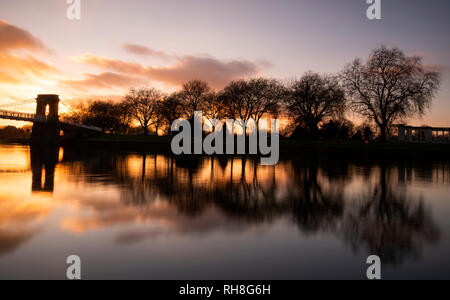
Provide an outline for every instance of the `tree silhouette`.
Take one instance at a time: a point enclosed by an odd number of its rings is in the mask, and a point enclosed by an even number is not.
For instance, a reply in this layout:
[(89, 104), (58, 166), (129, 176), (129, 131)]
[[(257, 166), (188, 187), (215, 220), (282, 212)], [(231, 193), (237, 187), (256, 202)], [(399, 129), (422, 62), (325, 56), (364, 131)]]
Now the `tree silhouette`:
[(164, 95), (159, 91), (153, 88), (148, 88), (134, 89), (133, 87), (125, 97), (126, 102), (129, 104), (131, 110), (131, 114), (136, 121), (138, 121), (140, 125), (143, 130), (145, 135), (148, 135), (149, 129), (150, 126), (155, 123), (155, 118), (159, 112), (160, 102), (162, 102)]
[(338, 81), (335, 77), (327, 76), (322, 76), (316, 73), (308, 72), (301, 78), (292, 83), (289, 90), (289, 95), (286, 99), (287, 110), (297, 125), (304, 125), (308, 137), (317, 137), (318, 131), (318, 125), (323, 121), (331, 117), (341, 117), (345, 111), (346, 105), (345, 94), (340, 86)]
[(227, 117), (238, 120), (242, 123), (239, 124), (243, 129), (251, 118), (256, 121), (257, 129), (259, 129), (260, 122), (263, 116), (269, 114), (273, 116), (277, 116), (286, 94), (286, 90), (276, 79), (257, 78), (253, 79), (234, 81), (224, 88), (220, 96), (225, 108), (224, 110)]
[(437, 242), (440, 238), (440, 232), (433, 220), (430, 212), (426, 209), (422, 200), (407, 199), (405, 192), (400, 189), (394, 189), (389, 178), (389, 170), (383, 163), (381, 166), (379, 182), (366, 193), (353, 209), (349, 209), (344, 219), (342, 233), (355, 251), (363, 247), (371, 254), (378, 254), (384, 263), (396, 265), (401, 264), (406, 257), (418, 258), (425, 244)]
[(354, 110), (377, 124), (380, 131), (382, 141), (388, 141), (389, 132), (393, 124), (401, 119), (415, 115), (422, 115), (430, 105), (432, 99), (438, 88), (440, 81), (438, 72), (428, 72), (423, 65), (422, 58), (417, 56), (408, 57), (400, 50), (396, 48), (390, 49), (383, 46), (373, 51), (365, 64), (359, 59), (354, 60), (351, 64), (347, 65), (342, 74), (343, 83), (349, 97), (351, 106)]
[(221, 101), (220, 100), (219, 96), (215, 93), (210, 93), (209, 97), (205, 98), (204, 102), (203, 103), (203, 114), (204, 116), (208, 121), (212, 127), (212, 131), (214, 132), (217, 126), (219, 126), (221, 121), (224, 117), (225, 114), (223, 102)]
[(161, 119), (162, 125), (167, 127), (169, 133), (173, 122), (182, 117), (182, 110), (180, 96), (180, 92), (175, 92), (164, 98), (164, 100), (160, 103), (159, 112)]
[(208, 98), (213, 96), (211, 89), (206, 82), (198, 80), (192, 80), (184, 84), (182, 89), (179, 93), (179, 97), (182, 111), (182, 115), (185, 119), (190, 121), (194, 120), (195, 115), (194, 115), (196, 111), (202, 111), (204, 107), (204, 103), (206, 102)]

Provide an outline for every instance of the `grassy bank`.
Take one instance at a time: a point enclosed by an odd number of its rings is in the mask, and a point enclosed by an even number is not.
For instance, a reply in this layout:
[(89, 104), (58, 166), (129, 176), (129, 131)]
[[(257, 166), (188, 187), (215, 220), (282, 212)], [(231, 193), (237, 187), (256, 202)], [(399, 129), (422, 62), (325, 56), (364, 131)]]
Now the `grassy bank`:
[[(328, 155), (351, 156), (361, 156), (394, 157), (402, 157), (418, 159), (429, 158), (441, 158), (450, 159), (450, 144), (433, 144), (411, 143), (379, 143), (375, 142), (367, 144), (356, 141), (328, 140), (302, 140), (280, 139), (280, 153), (283, 155), (294, 155), (304, 153), (311, 153)], [(128, 136), (106, 135), (101, 137), (78, 140), (69, 144), (75, 143), (80, 146), (95, 146), (109, 148), (113, 148), (142, 151), (167, 152), (171, 153), (170, 144), (170, 137), (142, 136)]]
[[(356, 141), (328, 140), (302, 140), (280, 139), (280, 152), (282, 156), (293, 156), (305, 154), (311, 154), (330, 155), (344, 157), (363, 156), (374, 158), (405, 158), (418, 160), (427, 159), (439, 159), (450, 160), (450, 144), (401, 143), (379, 143), (375, 142), (367, 144)], [(62, 143), (65, 146), (74, 146), (82, 148), (87, 147), (95, 147), (107, 149), (111, 149), (152, 152), (157, 153), (171, 153), (171, 137), (143, 136), (135, 136), (105, 135), (100, 137), (74, 140)], [(0, 141), (0, 143), (11, 144), (29, 144), (29, 140), (25, 139), (16, 139), (18, 140)]]

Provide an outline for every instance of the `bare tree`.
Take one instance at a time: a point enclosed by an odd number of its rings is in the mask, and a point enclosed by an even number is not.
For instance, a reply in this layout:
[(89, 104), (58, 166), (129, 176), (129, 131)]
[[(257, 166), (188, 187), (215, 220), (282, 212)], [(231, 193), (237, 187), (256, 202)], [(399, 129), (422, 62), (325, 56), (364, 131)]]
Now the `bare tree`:
[(225, 108), (224, 112), (226, 117), (233, 119), (239, 119), (243, 121), (243, 122), (247, 122), (252, 116), (253, 111), (249, 102), (248, 91), (248, 86), (246, 80), (240, 80), (238, 81), (234, 81), (227, 85), (221, 93), (220, 98)]
[(159, 107), (160, 103), (163, 99), (164, 95), (159, 91), (153, 88), (143, 88), (139, 89), (131, 89), (125, 97), (126, 102), (129, 104), (131, 114), (136, 121), (138, 121), (143, 130), (145, 135), (147, 135), (149, 131), (149, 127), (154, 124), (154, 120), (158, 112)]
[(170, 129), (173, 123), (173, 122), (182, 117), (182, 110), (180, 100), (180, 92), (176, 92), (164, 98), (160, 105), (159, 113), (162, 120), (163, 125), (168, 127), (170, 133)]
[(288, 112), (295, 121), (297, 125), (303, 125), (311, 138), (317, 135), (319, 124), (327, 119), (334, 117), (338, 118), (342, 116), (345, 110), (346, 104), (345, 94), (336, 77), (324, 75), (324, 76), (312, 72), (308, 72), (299, 79), (294, 81), (289, 88), (289, 95), (286, 99)]
[(199, 111), (203, 110), (203, 105), (207, 98), (210, 97), (212, 92), (210, 88), (207, 83), (199, 80), (191, 80), (193, 81), (186, 82), (183, 87), (178, 96), (179, 96), (183, 117), (189, 120), (193, 120), (194, 118), (195, 111)]
[(124, 134), (126, 134), (129, 129), (132, 122), (133, 118), (131, 111), (131, 107), (128, 103), (124, 101), (119, 103), (120, 104), (116, 104), (116, 108), (118, 112), (119, 128), (119, 133)]
[(225, 88), (220, 96), (225, 107), (225, 115), (232, 118), (242, 120), (244, 126), (250, 119), (254, 119), (258, 126), (262, 117), (268, 114), (277, 115), (284, 97), (286, 96), (286, 89), (277, 81), (273, 79), (257, 78), (256, 79), (233, 81)]
[(440, 74), (436, 72), (427, 72), (423, 65), (422, 58), (417, 56), (408, 57), (400, 50), (396, 48), (390, 49), (383, 46), (373, 51), (365, 64), (359, 59), (355, 59), (351, 64), (347, 65), (342, 74), (344, 86), (350, 98), (351, 105), (354, 110), (370, 120), (375, 122), (380, 131), (381, 141), (388, 141), (390, 127), (397, 121), (416, 115), (423, 115), (426, 109), (431, 105), (431, 101), (438, 89), (440, 81)]
[(287, 94), (286, 88), (275, 79), (258, 78), (249, 80), (247, 84), (248, 84), (250, 92), (250, 99), (252, 110), (251, 115), (256, 122), (259, 127), (261, 118), (268, 114), (273, 116), (277, 116), (279, 112), (282, 103)]
[(216, 128), (224, 117), (225, 116), (223, 103), (220, 98), (216, 93), (210, 93), (209, 97), (205, 98), (205, 99), (202, 106), (203, 106), (203, 114), (204, 116), (209, 122), (212, 127), (212, 131), (215, 131)]
[(69, 113), (64, 116), (64, 119), (70, 121), (98, 127), (102, 128), (102, 132), (110, 131), (121, 134), (125, 133), (129, 127), (130, 121), (128, 106), (124, 103), (114, 103), (113, 101), (91, 100), (86, 103), (81, 103), (71, 108)]

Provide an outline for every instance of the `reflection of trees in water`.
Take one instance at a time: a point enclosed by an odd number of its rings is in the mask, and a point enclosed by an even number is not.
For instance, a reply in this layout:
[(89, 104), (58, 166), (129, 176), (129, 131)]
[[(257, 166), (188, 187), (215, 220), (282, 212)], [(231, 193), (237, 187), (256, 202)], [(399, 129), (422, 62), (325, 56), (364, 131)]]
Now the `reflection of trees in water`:
[(30, 240), (35, 234), (40, 231), (36, 229), (28, 230), (4, 230), (0, 229), (0, 256), (7, 254), (14, 251), (18, 248), (23, 244)]
[(407, 257), (417, 258), (426, 244), (438, 242), (440, 234), (430, 212), (425, 209), (422, 199), (414, 200), (407, 198), (405, 187), (395, 188), (389, 179), (389, 170), (382, 164), (380, 172), (380, 178), (374, 187), (369, 188), (367, 193), (361, 195), (361, 201), (354, 207), (348, 211), (343, 220), (342, 234), (355, 251), (365, 247), (369, 253), (379, 255), (384, 263), (399, 264)]
[[(218, 208), (228, 217), (252, 223), (270, 222), (280, 217), (291, 216), (294, 221), (302, 232), (312, 234), (327, 231), (343, 237), (354, 250), (366, 249), (368, 254), (379, 254), (385, 263), (401, 263), (406, 257), (418, 257), (425, 245), (439, 240), (439, 232), (422, 200), (413, 200), (407, 197), (406, 188), (394, 188), (394, 179), (390, 176), (392, 169), (382, 164), (380, 173), (377, 175), (377, 164), (361, 163), (314, 157), (282, 162), (277, 166), (263, 169), (258, 159), (250, 158), (217, 159), (196, 157), (180, 158), (160, 156), (141, 155), (142, 173), (131, 176), (126, 156), (107, 157), (90, 162), (84, 171), (105, 174), (109, 168), (111, 181), (122, 186), (122, 202), (127, 205), (147, 207), (152, 205), (156, 200), (163, 201), (177, 208), (180, 213), (193, 218), (201, 215), (210, 207)], [(353, 197), (359, 201), (350, 201), (346, 192), (346, 185), (353, 182), (356, 174), (362, 181), (361, 194)], [(207, 173), (207, 179), (198, 180)], [(280, 177), (278, 173), (284, 173), (286, 177)], [(89, 180), (95, 180), (96, 176), (90, 176)]]
[[(275, 216), (280, 215), (285, 208), (285, 204), (277, 198), (276, 194), (279, 187), (277, 184), (274, 167), (270, 167), (271, 171), (262, 181), (257, 170), (261, 167), (258, 159), (250, 158), (243, 158), (241, 161), (240, 172), (239, 176), (234, 177), (234, 159), (231, 158), (229, 178), (219, 185), (216, 185), (212, 191), (211, 197), (216, 205), (227, 215), (235, 218), (244, 219), (250, 222), (261, 222), (273, 220)], [(251, 180), (246, 177), (250, 167)]]
[[(276, 211), (275, 192), (277, 186), (274, 175), (271, 182), (264, 182), (264, 187), (258, 177), (258, 171), (259, 165), (255, 159), (241, 159), (241, 173), (237, 178), (234, 174), (234, 158), (229, 162), (230, 168), (230, 175), (215, 177), (216, 168), (223, 172), (228, 167), (219, 161), (213, 159), (209, 161), (210, 169), (210, 177), (208, 182), (196, 182), (198, 172), (205, 160), (193, 157), (188, 160), (184, 159), (170, 158), (166, 161), (165, 172), (154, 171), (153, 174), (145, 174), (140, 178), (123, 178), (121, 183), (124, 187), (123, 196), (124, 203), (135, 205), (147, 205), (160, 198), (175, 206), (182, 213), (192, 216), (199, 215), (212, 205), (218, 207), (228, 216), (256, 222), (270, 220)], [(252, 180), (246, 180), (246, 174), (249, 165), (253, 167)]]
[[(319, 162), (314, 159), (301, 161), (293, 162), (295, 184), (290, 188), (290, 192), (288, 196), (289, 209), (293, 216), (295, 222), (302, 231), (309, 233), (314, 233), (320, 230), (333, 230), (344, 213), (344, 201), (343, 197), (344, 183), (334, 184), (328, 187), (324, 187), (322, 182), (319, 178)], [(326, 167), (328, 180), (334, 180), (336, 174), (342, 174), (342, 170)], [(342, 179), (344, 180), (349, 176), (345, 175)], [(345, 169), (349, 169), (346, 165)]]

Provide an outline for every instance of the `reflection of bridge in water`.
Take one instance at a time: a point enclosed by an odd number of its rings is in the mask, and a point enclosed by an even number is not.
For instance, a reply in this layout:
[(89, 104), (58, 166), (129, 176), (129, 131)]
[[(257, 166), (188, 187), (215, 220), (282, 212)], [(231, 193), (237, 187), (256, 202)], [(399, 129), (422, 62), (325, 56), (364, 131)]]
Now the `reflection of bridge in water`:
[[(47, 145), (49, 146), (32, 146), (30, 150), (31, 163), (32, 175), (32, 192), (53, 192), (54, 188), (54, 178), (56, 166), (59, 160), (59, 156), (60, 148), (57, 146)], [(44, 170), (45, 172), (44, 182), (43, 183), (42, 176)]]
[(61, 139), (61, 133), (64, 133), (64, 139), (68, 139), (77, 137), (101, 133), (102, 129), (94, 126), (90, 126), (69, 122), (59, 121), (59, 106), (60, 100), (58, 95), (40, 95), (35, 99), (16, 103), (1, 105), (1, 108), (10, 107), (16, 107), (22, 105), (30, 104), (36, 100), (36, 114), (7, 110), (0, 110), (0, 119), (14, 120), (16, 121), (33, 122), (32, 138), (32, 142), (36, 144), (50, 144), (59, 142)]

